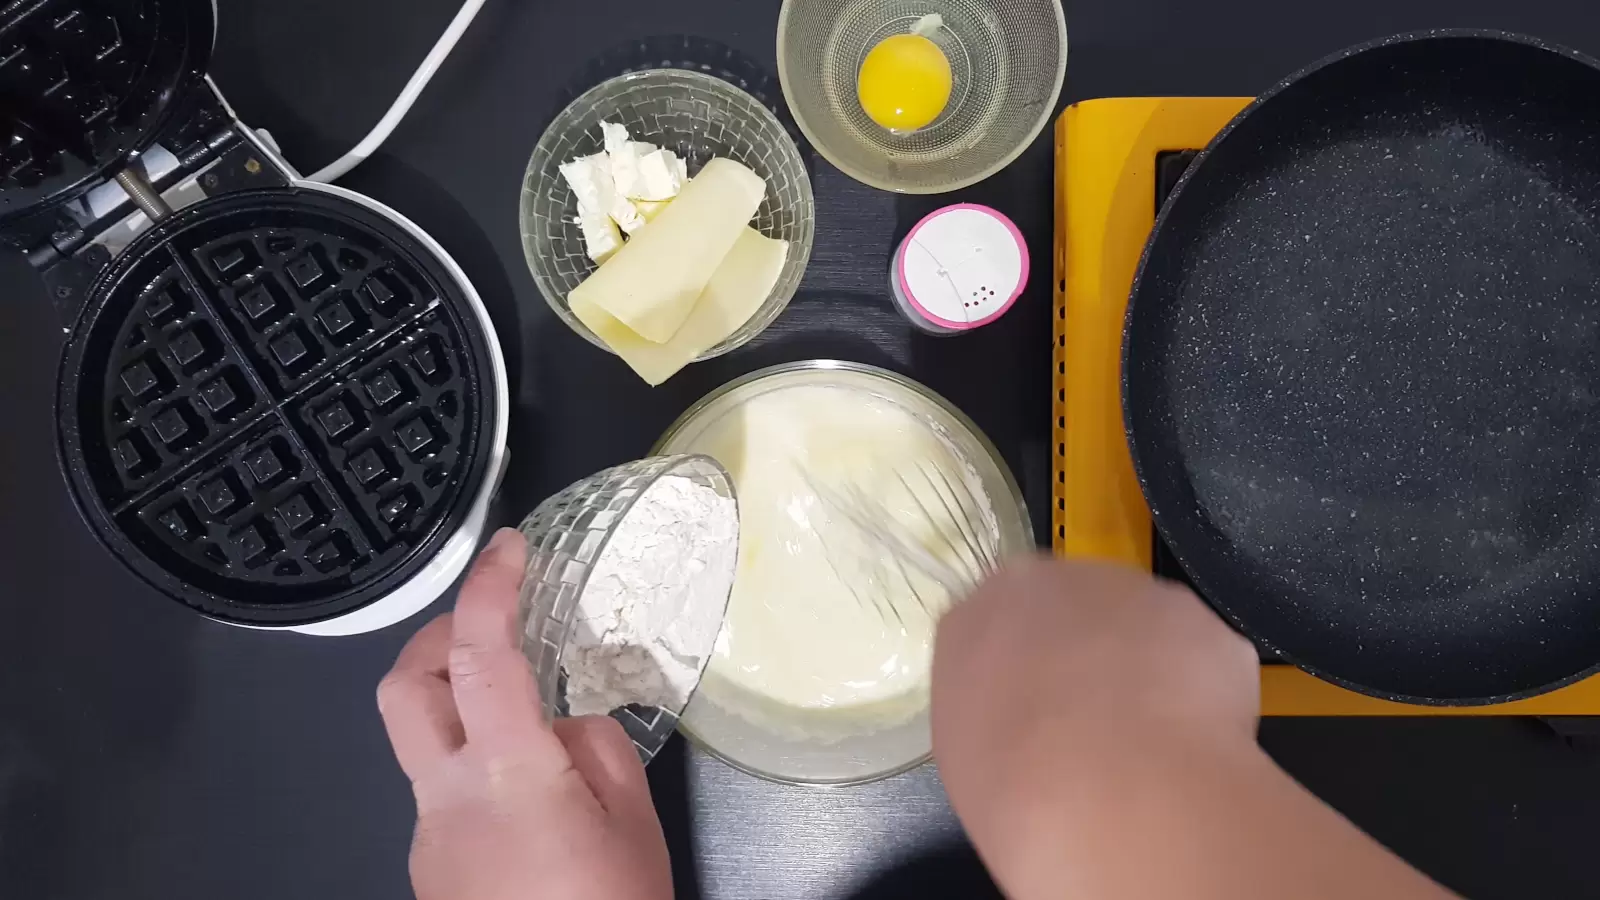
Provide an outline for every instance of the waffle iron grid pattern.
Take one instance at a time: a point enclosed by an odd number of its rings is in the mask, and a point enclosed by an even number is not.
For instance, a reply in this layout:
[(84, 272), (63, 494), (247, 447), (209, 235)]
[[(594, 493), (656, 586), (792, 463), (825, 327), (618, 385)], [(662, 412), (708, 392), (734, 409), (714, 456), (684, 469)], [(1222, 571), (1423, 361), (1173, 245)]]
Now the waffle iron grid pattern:
[[(70, 122), (74, 131), (81, 129), (88, 146), (104, 139), (101, 132), (111, 127), (118, 92), (138, 75), (142, 62), (123, 35), (123, 25), (112, 15), (87, 9), (67, 8), (54, 11), (48, 8), (30, 14), (0, 35), (0, 83), (8, 96), (37, 98), (37, 109), (28, 111), (55, 121)], [(8, 116), (6, 140), (0, 141), (0, 185), (35, 184), (60, 165), (59, 158), (69, 150), (34, 131), (29, 120), (36, 116), (19, 112), (15, 117)]]
[(104, 385), (98, 398), (80, 394), (80, 423), (90, 476), (115, 523), (147, 557), (188, 585), (235, 603), (299, 607), (325, 600), (403, 561), (445, 513), (472, 458), (478, 418), (467, 349), (426, 278), (375, 240), (354, 238), (350, 228), (331, 223), (327, 228), (275, 227), (169, 242), (143, 258), (121, 287), (141, 294), (121, 322), (96, 325), (114, 344), (91, 343), (86, 369), (93, 366), (95, 349), (106, 354)]
[(149, 140), (171, 111), (182, 105), (187, 85), (198, 83), (211, 42), (212, 8), (203, 0), (0, 0), (0, 94), (7, 101), (0, 105), (0, 214), (26, 210), (86, 181)]

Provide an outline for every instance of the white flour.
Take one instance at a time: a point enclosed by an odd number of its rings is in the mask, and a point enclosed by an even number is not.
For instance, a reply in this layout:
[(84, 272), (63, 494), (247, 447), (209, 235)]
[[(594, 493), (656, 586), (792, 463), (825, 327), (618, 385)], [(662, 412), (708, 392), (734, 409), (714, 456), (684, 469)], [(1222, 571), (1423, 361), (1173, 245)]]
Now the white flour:
[(711, 652), (720, 629), (737, 562), (738, 516), (735, 502), (683, 476), (667, 476), (652, 484), (629, 511), (601, 555), (585, 586), (561, 663), (567, 675), (566, 694), (570, 715), (602, 715), (625, 705), (657, 706), (679, 711), (687, 701)]

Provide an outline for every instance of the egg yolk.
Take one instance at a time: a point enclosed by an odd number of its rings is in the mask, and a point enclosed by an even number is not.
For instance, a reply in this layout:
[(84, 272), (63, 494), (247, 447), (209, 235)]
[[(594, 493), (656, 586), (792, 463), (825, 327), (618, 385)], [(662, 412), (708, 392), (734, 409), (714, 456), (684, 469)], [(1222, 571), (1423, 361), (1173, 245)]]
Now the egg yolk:
[(876, 124), (894, 131), (912, 131), (928, 126), (936, 120), (948, 104), (952, 92), (953, 80), (951, 67), (943, 51), (929, 38), (916, 34), (902, 34), (885, 38), (869, 52), (858, 74), (858, 96), (864, 111)]

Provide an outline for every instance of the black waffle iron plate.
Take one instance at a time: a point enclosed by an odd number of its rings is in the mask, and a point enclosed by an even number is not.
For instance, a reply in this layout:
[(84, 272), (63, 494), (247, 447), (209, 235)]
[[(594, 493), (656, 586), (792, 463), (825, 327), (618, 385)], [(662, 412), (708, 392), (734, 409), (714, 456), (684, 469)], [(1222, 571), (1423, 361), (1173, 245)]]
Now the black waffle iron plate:
[[(505, 441), (505, 371), (488, 317), (465, 277), (432, 240), (389, 209), (351, 192), (302, 183), (261, 138), (235, 122), (203, 75), (214, 20), (207, 0), (0, 3), (0, 227), (49, 285), (68, 326), (56, 405), (61, 462), (75, 500), (99, 540), (146, 583), (212, 618), (243, 625), (337, 634), (371, 630), (411, 614), (437, 597), (458, 576), (481, 532)], [(110, 181), (128, 171), (179, 201), (177, 212), (133, 201)]]

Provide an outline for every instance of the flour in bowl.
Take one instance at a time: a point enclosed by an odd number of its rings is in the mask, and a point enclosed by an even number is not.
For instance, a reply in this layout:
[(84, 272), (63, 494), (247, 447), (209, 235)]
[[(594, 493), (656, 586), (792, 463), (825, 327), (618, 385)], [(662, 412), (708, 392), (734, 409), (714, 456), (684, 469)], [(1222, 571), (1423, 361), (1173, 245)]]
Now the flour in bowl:
[(650, 485), (629, 510), (601, 554), (583, 590), (561, 661), (566, 677), (566, 699), (570, 715), (603, 715), (626, 705), (655, 706), (679, 712), (693, 692), (721, 628), (737, 564), (739, 524), (737, 502), (687, 477), (667, 475)]

